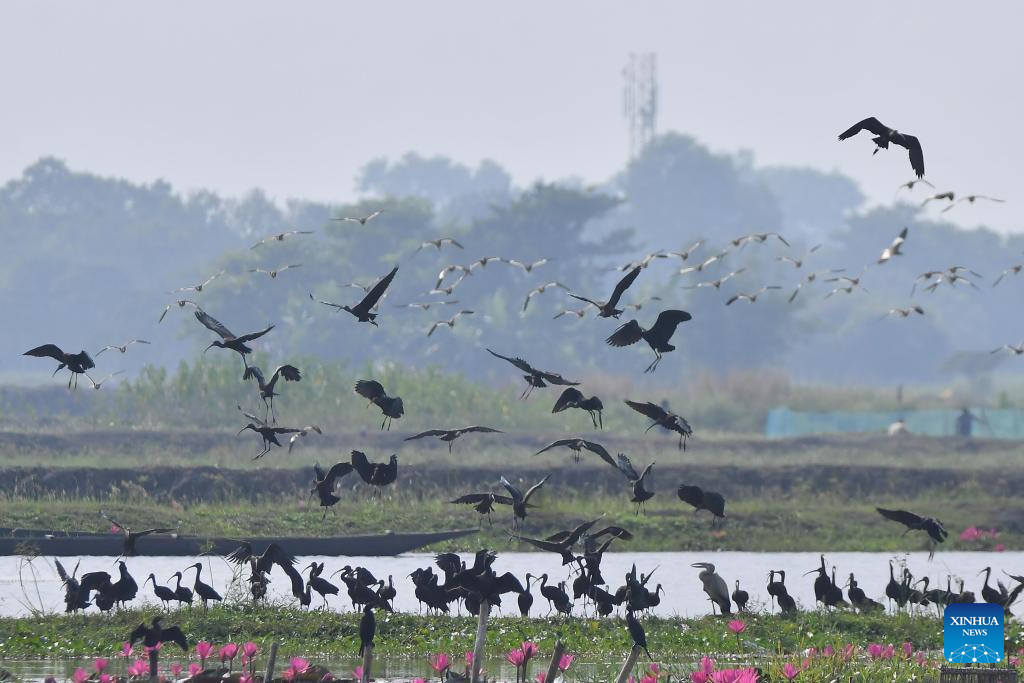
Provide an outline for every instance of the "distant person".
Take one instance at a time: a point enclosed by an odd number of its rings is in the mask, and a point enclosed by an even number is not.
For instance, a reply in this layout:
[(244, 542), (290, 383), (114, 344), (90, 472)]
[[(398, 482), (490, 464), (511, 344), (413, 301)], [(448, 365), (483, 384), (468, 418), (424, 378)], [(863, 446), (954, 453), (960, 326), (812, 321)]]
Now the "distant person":
[(906, 425), (905, 419), (901, 417), (888, 426), (888, 436), (893, 437), (908, 436), (910, 433)]
[(973, 424), (978, 418), (971, 413), (968, 408), (964, 407), (956, 420), (956, 436), (964, 438), (971, 438), (973, 429)]

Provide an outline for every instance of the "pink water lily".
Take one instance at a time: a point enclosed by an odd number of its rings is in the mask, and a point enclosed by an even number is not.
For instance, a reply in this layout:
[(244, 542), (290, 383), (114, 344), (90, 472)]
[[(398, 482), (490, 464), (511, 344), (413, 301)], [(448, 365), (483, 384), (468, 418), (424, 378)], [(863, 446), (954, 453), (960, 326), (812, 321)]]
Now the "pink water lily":
[(822, 651), (822, 655), (828, 657), (833, 656), (835, 651), (832, 645), (830, 644), (824, 647)]
[(180, 663), (175, 662), (171, 664), (170, 669), (173, 676), (178, 677), (182, 672), (183, 668)]
[(559, 671), (565, 672), (569, 670), (576, 658), (574, 655), (567, 653), (562, 655), (559, 661), (558, 665)]
[(867, 651), (869, 655), (872, 659), (877, 659), (881, 658), (884, 649), (882, 645), (877, 643), (872, 643), (867, 646)]
[(143, 646), (143, 652), (147, 655), (154, 651), (158, 652), (162, 649), (163, 643), (158, 641), (154, 646)]
[(505, 656), (506, 661), (518, 668), (522, 666), (526, 660), (525, 653), (520, 649), (515, 649), (506, 653)]
[(251, 659), (259, 653), (259, 648), (257, 644), (251, 641), (248, 641), (242, 645), (243, 654), (247, 659)]
[(223, 662), (228, 659), (233, 660), (237, 654), (238, 650), (237, 644), (233, 643), (227, 643), (219, 649), (219, 657), (222, 663)]
[(89, 677), (89, 673), (82, 668), (77, 668), (74, 672), (72, 677), (75, 683), (84, 683)]
[(657, 683), (657, 678), (653, 675), (649, 674), (640, 679), (640, 683)]
[(363, 676), (364, 670), (362, 666), (356, 666), (353, 671), (353, 676), (356, 681), (363, 681)]
[(201, 673), (203, 669), (201, 665), (197, 663), (193, 662), (189, 664), (188, 669), (189, 677), (194, 677)]
[(545, 683), (546, 681), (547, 676), (546, 672), (541, 672), (537, 673), (536, 678), (537, 683)]
[(702, 671), (695, 671), (691, 673), (691, 679), (692, 683), (706, 683), (709, 679), (709, 674)]
[(894, 645), (890, 644), (884, 648), (882, 654), (882, 658), (888, 660), (892, 659), (895, 655), (895, 649)]
[(842, 656), (845, 661), (849, 661), (852, 657), (856, 650), (856, 645), (850, 643), (843, 647)]
[(149, 672), (148, 662), (140, 659), (135, 661), (132, 665), (128, 667), (127, 671), (130, 676), (139, 677), (147, 675)]
[(302, 673), (309, 669), (310, 664), (306, 659), (299, 657), (295, 657), (290, 660), (291, 667), (295, 669), (298, 673)]
[(96, 672), (101, 673), (108, 667), (109, 661), (105, 658), (96, 658), (93, 665)]
[(133, 649), (132, 645), (128, 642), (124, 642), (121, 651), (120, 655), (126, 658), (130, 657), (133, 653)]
[(734, 620), (729, 622), (728, 627), (731, 631), (737, 635), (743, 633), (746, 629), (746, 624), (741, 620)]
[(442, 673), (450, 668), (450, 661), (448, 655), (444, 653), (438, 653), (427, 659), (432, 669), (437, 673)]
[(914, 651), (913, 646), (911, 642), (908, 641), (903, 643), (902, 649), (904, 656), (908, 659), (912, 657)]
[(915, 658), (916, 662), (919, 666), (925, 666), (927, 663), (927, 657), (923, 651), (918, 651)]
[(474, 655), (472, 651), (467, 651), (464, 656), (465, 658), (465, 663), (467, 668), (472, 667), (474, 659)]
[(253, 677), (247, 673), (242, 673), (239, 679), (239, 683), (253, 683)]
[(537, 645), (530, 641), (524, 641), (521, 645), (521, 649), (524, 655), (526, 660), (528, 660), (534, 657), (538, 654), (539, 650)]
[(109, 683), (113, 680), (111, 676), (108, 674), (103, 673), (105, 674), (100, 674), (99, 679), (100, 683)]
[(656, 676), (660, 675), (661, 671), (660, 665), (652, 661), (648, 666), (648, 671)]
[(802, 670), (798, 668), (791, 663), (787, 662), (783, 667), (782, 671), (783, 675), (786, 679), (790, 681), (794, 679), (800, 674)]
[(205, 661), (213, 653), (213, 644), (207, 641), (200, 641), (196, 643), (195, 648), (196, 653), (199, 657), (203, 668), (205, 668)]

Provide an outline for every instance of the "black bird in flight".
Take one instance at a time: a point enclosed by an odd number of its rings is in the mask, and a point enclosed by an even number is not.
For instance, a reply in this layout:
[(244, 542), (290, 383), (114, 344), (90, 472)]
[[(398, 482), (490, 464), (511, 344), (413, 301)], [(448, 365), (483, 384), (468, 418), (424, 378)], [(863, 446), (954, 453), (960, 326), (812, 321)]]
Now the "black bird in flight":
[(644, 487), (644, 481), (652, 470), (655, 463), (651, 462), (641, 473), (637, 472), (630, 460), (625, 454), (619, 453), (615, 468), (626, 477), (630, 484), (632, 492), (631, 501), (637, 505), (636, 510), (638, 515), (644, 503), (655, 495), (655, 494)]
[(707, 491), (695, 485), (681, 484), (676, 492), (680, 500), (694, 507), (695, 514), (701, 510), (708, 510), (713, 516), (713, 522), (724, 518), (725, 500), (723, 496), (717, 492)]
[(354, 392), (368, 400), (370, 404), (376, 405), (381, 409), (384, 416), (381, 427), (381, 431), (387, 426), (390, 431), (390, 420), (401, 418), (404, 414), (404, 405), (401, 397), (389, 397), (380, 383), (372, 380), (358, 380), (354, 388)]
[(528, 385), (527, 388), (519, 398), (524, 399), (531, 393), (533, 388), (543, 388), (549, 385), (576, 386), (581, 383), (567, 380), (559, 374), (535, 369), (531, 365), (521, 358), (504, 356), (486, 348), (489, 353), (494, 356), (507, 361), (525, 373), (524, 378)]
[(371, 463), (365, 454), (354, 449), (351, 453), (351, 463), (356, 472), (364, 482), (376, 487), (376, 494), (380, 495), (382, 487), (386, 486), (395, 482), (397, 478), (398, 463), (396, 455), (392, 454), (387, 463)]
[(397, 273), (398, 266), (395, 266), (392, 270), (373, 286), (362, 300), (353, 307), (333, 303), (315, 298), (310, 292), (309, 296), (313, 300), (339, 310), (344, 310), (356, 317), (359, 322), (368, 322), (377, 327), (375, 320), (378, 314), (372, 312)]
[(328, 510), (341, 500), (335, 493), (336, 481), (352, 472), (354, 468), (350, 462), (338, 462), (325, 472), (318, 462), (314, 466), (315, 479), (310, 494), (316, 493), (318, 497), (320, 506), (324, 508), (322, 522), (325, 518)]
[(292, 434), (289, 445), (289, 452), (296, 439), (310, 430), (321, 433), (319, 427), (311, 425), (302, 430), (294, 428), (277, 427), (269, 425), (257, 416), (247, 412), (238, 405), (238, 409), (250, 422), (238, 432), (239, 436), (243, 431), (251, 430), (260, 435), (263, 441), (263, 450), (252, 459), (260, 458), (268, 452), (272, 446), (283, 447), (277, 437), (281, 435)]
[(75, 354), (65, 352), (54, 344), (45, 344), (25, 352), (23, 355), (34, 357), (48, 357), (60, 363), (53, 375), (66, 367), (71, 373), (69, 380), (68, 389), (72, 388), (72, 381), (74, 381), (74, 386), (77, 387), (77, 374), (87, 374), (87, 370), (95, 367), (93, 360), (84, 349)]
[(611, 317), (618, 318), (623, 311), (616, 307), (622, 295), (631, 285), (641, 272), (641, 267), (637, 266), (631, 270), (617, 283), (609, 300), (603, 303), (574, 294), (570, 293), (570, 296), (577, 299), (594, 305), (598, 310), (598, 317)]
[(151, 342), (139, 339), (132, 339), (122, 345), (108, 345), (104, 347), (96, 353), (97, 357), (107, 350), (117, 350), (122, 354), (126, 353), (128, 347), (134, 344), (144, 344), (149, 345)]
[(293, 230), (269, 236), (261, 240), (249, 248), (254, 249), (266, 243), (274, 241), (280, 242), (291, 236), (298, 235), (306, 235), (313, 234), (313, 231)]
[(361, 225), (365, 225), (370, 221), (382, 214), (385, 210), (379, 209), (367, 215), (359, 217), (352, 217), (332, 218), (331, 221), (342, 222), (351, 222), (358, 223)]
[(553, 413), (561, 412), (569, 408), (575, 408), (583, 410), (587, 412), (591, 418), (595, 428), (603, 429), (603, 421), (602, 416), (603, 404), (597, 396), (586, 397), (577, 389), (573, 387), (568, 387), (562, 393), (557, 400), (551, 411)]
[(187, 652), (189, 647), (186, 637), (178, 626), (162, 628), (162, 615), (154, 616), (149, 627), (142, 623), (131, 632), (128, 643), (132, 645), (139, 641), (147, 648), (154, 648), (165, 643), (173, 643), (179, 646), (182, 650)]
[(215, 347), (233, 350), (241, 356), (245, 366), (248, 367), (246, 356), (252, 352), (252, 348), (248, 346), (248, 343), (263, 336), (273, 329), (274, 325), (269, 326), (263, 330), (242, 335), (236, 335), (229, 330), (220, 322), (201, 309), (195, 311), (195, 318), (207, 328), (219, 335), (223, 339), (220, 341), (214, 340), (203, 352)]
[(536, 484), (529, 488), (525, 494), (519, 489), (512, 484), (503, 476), (500, 479), (502, 486), (507, 490), (511, 497), (513, 502), (512, 506), (514, 515), (513, 524), (513, 528), (518, 528), (527, 515), (527, 508), (530, 507), (529, 502), (531, 497), (544, 485), (551, 475), (548, 474)]
[(504, 433), (500, 430), (484, 426), (467, 426), (467, 427), (452, 429), (431, 429), (420, 432), (404, 439), (406, 441), (415, 440), (430, 436), (436, 437), (448, 443), (449, 452), (451, 453), (453, 442), (466, 433)]
[(894, 510), (877, 507), (876, 510), (884, 517), (908, 527), (904, 533), (911, 531), (925, 531), (929, 537), (929, 560), (934, 556), (936, 544), (944, 542), (948, 535), (942, 522), (936, 518), (926, 518), (905, 510)]
[(176, 530), (172, 528), (154, 528), (138, 531), (133, 531), (133, 529), (119, 522), (111, 517), (101, 509), (100, 515), (114, 526), (124, 536), (122, 552), (122, 556), (127, 557), (131, 557), (137, 554), (135, 546), (137, 539), (155, 533), (159, 534), (172, 532)]
[[(473, 505), (476, 512), (487, 517), (489, 525), (490, 523), (490, 514), (493, 512), (495, 504), (501, 504), (513, 506), (515, 501), (510, 497), (490, 492), (484, 493), (472, 493), (463, 495), (448, 502), (452, 504), (468, 504)], [(534, 507), (532, 504), (527, 507)]]
[(670, 309), (660, 313), (654, 325), (648, 329), (643, 329), (635, 319), (621, 326), (611, 335), (606, 339), (606, 343), (615, 347), (623, 347), (631, 345), (642, 339), (647, 342), (656, 355), (654, 361), (645, 369), (645, 373), (652, 372), (657, 368), (663, 353), (667, 353), (675, 350), (675, 346), (671, 345), (669, 341), (674, 333), (678, 324), (691, 320), (692, 316), (688, 312), (674, 309)]
[(667, 430), (680, 433), (679, 448), (685, 450), (686, 440), (694, 435), (692, 429), (688, 422), (681, 416), (673, 413), (660, 406), (650, 402), (642, 403), (626, 399), (625, 403), (633, 410), (651, 419), (653, 423), (644, 431), (648, 431), (655, 426), (660, 426)]
[[(243, 380), (255, 379), (258, 385), (260, 396), (265, 405), (266, 415), (271, 417), (276, 424), (276, 419), (273, 408), (273, 397), (279, 395), (274, 391), (278, 378), (283, 378), (287, 381), (293, 381), (297, 382), (301, 380), (301, 372), (294, 365), (286, 364), (276, 368), (270, 380), (266, 381), (260, 368), (256, 366), (247, 366), (243, 374)], [(265, 415), (264, 422), (268, 419)]]
[(556, 447), (568, 447), (573, 453), (573, 460), (578, 463), (580, 459), (581, 450), (587, 450), (598, 455), (603, 460), (613, 467), (617, 466), (615, 461), (607, 450), (601, 444), (577, 437), (557, 440), (537, 451), (534, 455), (538, 455)]
[(854, 125), (839, 135), (839, 140), (844, 140), (853, 136), (863, 130), (867, 130), (876, 136), (872, 139), (876, 145), (873, 155), (881, 149), (888, 149), (890, 143), (906, 148), (908, 151), (910, 163), (917, 177), (922, 178), (925, 174), (923, 152), (919, 141), (917, 137), (899, 132), (886, 126), (873, 117), (869, 117)]

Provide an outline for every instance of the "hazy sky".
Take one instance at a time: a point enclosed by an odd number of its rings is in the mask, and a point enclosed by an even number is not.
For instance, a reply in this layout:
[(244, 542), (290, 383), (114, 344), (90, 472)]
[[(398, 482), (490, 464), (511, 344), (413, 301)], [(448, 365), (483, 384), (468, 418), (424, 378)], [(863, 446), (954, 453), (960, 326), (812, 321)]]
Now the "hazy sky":
[(621, 70), (630, 51), (657, 51), (661, 91), (660, 130), (687, 131), (717, 150), (751, 149), (758, 164), (800, 164), (849, 173), (876, 201), (889, 201), (897, 184), (912, 177), (905, 153), (898, 149), (872, 157), (869, 138), (838, 143), (837, 133), (868, 114), (922, 139), (929, 179), (941, 189), (992, 194), (1010, 200), (1006, 205), (960, 207), (944, 215), (972, 226), (980, 221), (1002, 230), (1024, 229), (1024, 196), (1015, 159), (1024, 157), (1024, 97), (1020, 85), (1024, 4), (1017, 2), (786, 2), (606, 2), (590, 0), (299, 2), (109, 2), (16, 0), (0, 3), (0, 181), (6, 181), (43, 154), (62, 157), (74, 168), (144, 180), (165, 178), (181, 189), (209, 188), (233, 195), (258, 186), (277, 198), (351, 199), (355, 172), (371, 157), (443, 153), (470, 164), (489, 156), (507, 167), (519, 183), (570, 176), (602, 181), (624, 164), (628, 139), (621, 113)]

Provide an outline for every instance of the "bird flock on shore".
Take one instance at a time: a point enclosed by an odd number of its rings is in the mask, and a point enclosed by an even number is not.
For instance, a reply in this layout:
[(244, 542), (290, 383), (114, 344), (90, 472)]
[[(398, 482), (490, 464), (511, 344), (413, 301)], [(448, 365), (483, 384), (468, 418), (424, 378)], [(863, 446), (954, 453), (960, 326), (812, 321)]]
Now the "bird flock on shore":
[[(626, 543), (635, 536), (624, 527), (592, 520), (541, 539), (525, 535), (528, 515), (551, 474), (525, 487), (502, 476), (492, 490), (465, 492), (450, 503), (469, 506), (489, 520), (497, 505), (512, 509), (511, 538), (541, 551), (560, 555), (566, 578), (527, 574), (522, 579), (494, 568), (498, 554), (483, 548), (469, 564), (451, 552), (437, 555), (434, 565), (418, 569), (409, 576), (418, 604), (433, 612), (449, 613), (453, 605), (475, 615), (483, 603), (500, 608), (503, 596), (515, 595), (516, 608), (525, 617), (532, 611), (535, 587), (552, 612), (568, 617), (577, 605), (604, 617), (623, 610), (632, 642), (646, 651), (647, 644), (639, 617), (660, 603), (663, 587), (649, 584), (655, 569), (639, 574), (635, 564), (614, 592), (601, 573), (601, 560), (613, 542)], [(678, 259), (681, 274), (701, 276), (748, 246), (791, 248), (783, 234), (766, 232), (737, 236), (721, 251), (698, 258), (701, 240), (682, 251), (660, 250), (613, 269), (623, 274), (605, 299), (554, 280), (535, 286), (524, 295), (523, 313), (536, 297), (558, 292), (584, 306), (564, 309), (555, 316), (610, 318), (618, 322), (605, 341), (615, 350), (645, 341), (655, 356), (643, 372), (656, 372), (664, 356), (677, 348), (671, 342), (680, 324), (693, 321), (690, 312), (666, 307), (646, 320), (619, 321), (627, 309), (648, 309), (658, 300), (625, 302), (631, 286), (653, 262)], [(392, 575), (380, 580), (364, 568), (347, 565), (324, 577), (324, 563), (312, 562), (301, 571), (284, 548), (272, 544), (259, 555), (244, 542), (225, 559), (236, 565), (253, 601), (265, 600), (272, 571), (283, 571), (299, 604), (310, 608), (315, 592), (326, 610), (329, 599), (345, 590), (353, 610), (362, 611), (361, 645), (372, 644), (375, 628), (374, 610), (391, 610), (397, 591)], [(192, 310), (195, 320), (215, 336), (206, 348), (234, 351), (242, 360), (242, 382), (253, 381), (264, 410), (263, 418), (238, 406), (245, 426), (261, 438), (260, 459), (287, 440), (289, 451), (305, 437), (323, 433), (319, 425), (278, 426), (274, 400), (283, 385), (303, 380), (301, 369), (285, 362), (268, 374), (248, 362), (254, 347), (275, 325), (237, 335), (193, 299), (179, 299), (165, 306), (160, 321), (174, 308)], [(132, 602), (140, 588), (121, 559), (116, 577), (101, 571), (78, 574), (57, 563), (68, 613), (94, 606), (105, 612)], [(490, 356), (514, 366), (527, 385), (519, 398), (526, 399), (537, 389), (562, 388), (551, 411), (579, 410), (588, 414), (596, 431), (604, 429), (604, 402), (558, 372), (540, 369), (511, 350), (486, 348)], [(338, 501), (338, 481), (353, 473), (378, 493), (398, 479), (398, 454), (379, 461), (354, 448), (347, 459), (326, 468), (315, 465), (312, 491), (326, 515)], [(577, 463), (584, 452), (595, 455), (623, 476), (638, 514), (655, 493), (646, 484), (655, 462), (635, 465), (627, 454), (613, 454), (596, 441), (570, 435), (542, 447), (536, 455), (567, 447)], [(945, 589), (930, 587), (928, 577), (916, 580), (905, 568), (898, 577), (890, 564), (890, 579), (884, 594), (897, 611), (976, 600), (962, 585), (954, 593), (950, 577)], [(373, 283), (348, 285), (363, 292), (344, 304), (308, 295), (310, 301), (375, 327), (388, 324), (381, 305), (400, 270), (397, 264)], [(799, 271), (800, 280), (787, 296), (790, 303), (820, 280), (833, 286), (825, 298), (862, 290), (864, 276), (837, 269), (809, 270), (819, 244), (799, 254), (783, 253), (775, 258)], [(466, 264), (447, 264), (424, 289), (427, 296), (449, 297), (478, 270), (496, 262), (529, 275), (542, 270), (551, 258), (530, 261), (487, 255)], [(221, 594), (201, 580), (201, 561), (171, 574), (175, 586), (163, 585), (153, 573), (145, 579), (162, 605), (220, 602)], [(874, 135), (875, 153), (894, 145), (906, 149), (915, 178), (899, 188), (911, 191), (924, 180), (924, 154), (918, 138), (888, 127), (871, 117), (857, 123), (838, 136), (843, 141), (865, 130)], [(868, 611), (885, 607), (867, 595), (850, 573), (845, 597), (823, 555), (814, 580), (815, 600), (826, 607)], [(735, 582), (733, 591), (711, 562), (693, 564), (714, 613), (726, 615), (747, 609), (752, 597)], [(678, 449), (683, 451), (695, 432), (687, 420), (664, 404), (629, 398), (623, 402), (655, 427), (678, 434)], [(25, 352), (27, 356), (51, 358), (70, 373), (69, 390), (84, 375), (96, 390), (103, 384), (88, 373), (97, 366), (88, 352), (71, 353), (50, 342)], [(360, 379), (352, 391), (380, 411), (382, 431), (406, 415), (404, 401), (374, 379)], [(921, 274), (912, 285), (930, 292), (960, 284), (976, 288), (980, 274), (956, 264)], [(717, 525), (725, 518), (725, 498), (719, 493), (685, 482), (676, 489), (678, 498), (696, 511), (708, 511)], [(907, 511), (878, 508), (881, 516), (928, 535), (931, 550), (948, 535), (939, 520)], [(433, 437), (447, 443), (449, 452), (461, 437), (504, 434), (498, 427), (473, 425), (429, 429), (406, 437), (406, 442)], [(766, 587), (769, 603), (785, 615), (799, 608), (786, 589), (786, 570), (771, 570)], [(981, 598), (1009, 609), (1024, 587), (1024, 578), (1015, 575), (1016, 587), (989, 586), (991, 569), (986, 569)], [(905, 226), (880, 251), (875, 268), (899, 257), (913, 244)], [(949, 202), (944, 211), (979, 200), (1002, 201), (992, 197), (948, 191), (928, 196), (923, 202)], [(132, 633), (132, 639), (169, 640), (187, 647), (180, 631), (154, 624)], [(754, 290), (731, 295), (723, 304), (754, 304), (784, 287), (770, 282)], [(124, 537), (124, 556), (135, 555), (135, 542), (146, 535), (172, 533), (170, 529), (135, 530), (111, 520)], [(252, 268), (254, 277), (266, 276), (268, 287), (287, 280), (286, 271), (302, 267), (301, 263)], [(378, 229), (385, 207), (363, 216), (334, 218), (356, 229)], [(475, 315), (472, 309), (453, 309), (455, 314), (432, 323), (425, 332), (428, 337)], [(723, 275), (689, 284), (688, 288), (716, 291), (746, 269), (740, 266)], [(311, 234), (312, 230), (291, 230), (263, 238), (250, 249), (271, 249), (273, 244)], [(452, 236), (423, 241), (411, 256), (425, 250), (466, 249)], [(397, 305), (425, 311), (456, 305), (460, 302), (446, 298)], [(221, 271), (198, 283), (172, 291), (199, 295), (225, 273)], [(102, 347), (95, 356), (151, 343), (140, 338)], [(888, 316), (904, 318), (926, 314), (923, 306), (890, 309)], [(1021, 272), (1022, 265), (1012, 265), (992, 285)], [(1022, 354), (1021, 346), (1005, 345), (993, 350)], [(195, 571), (191, 587), (182, 584), (189, 571)], [(336, 575), (343, 586), (330, 582)]]

